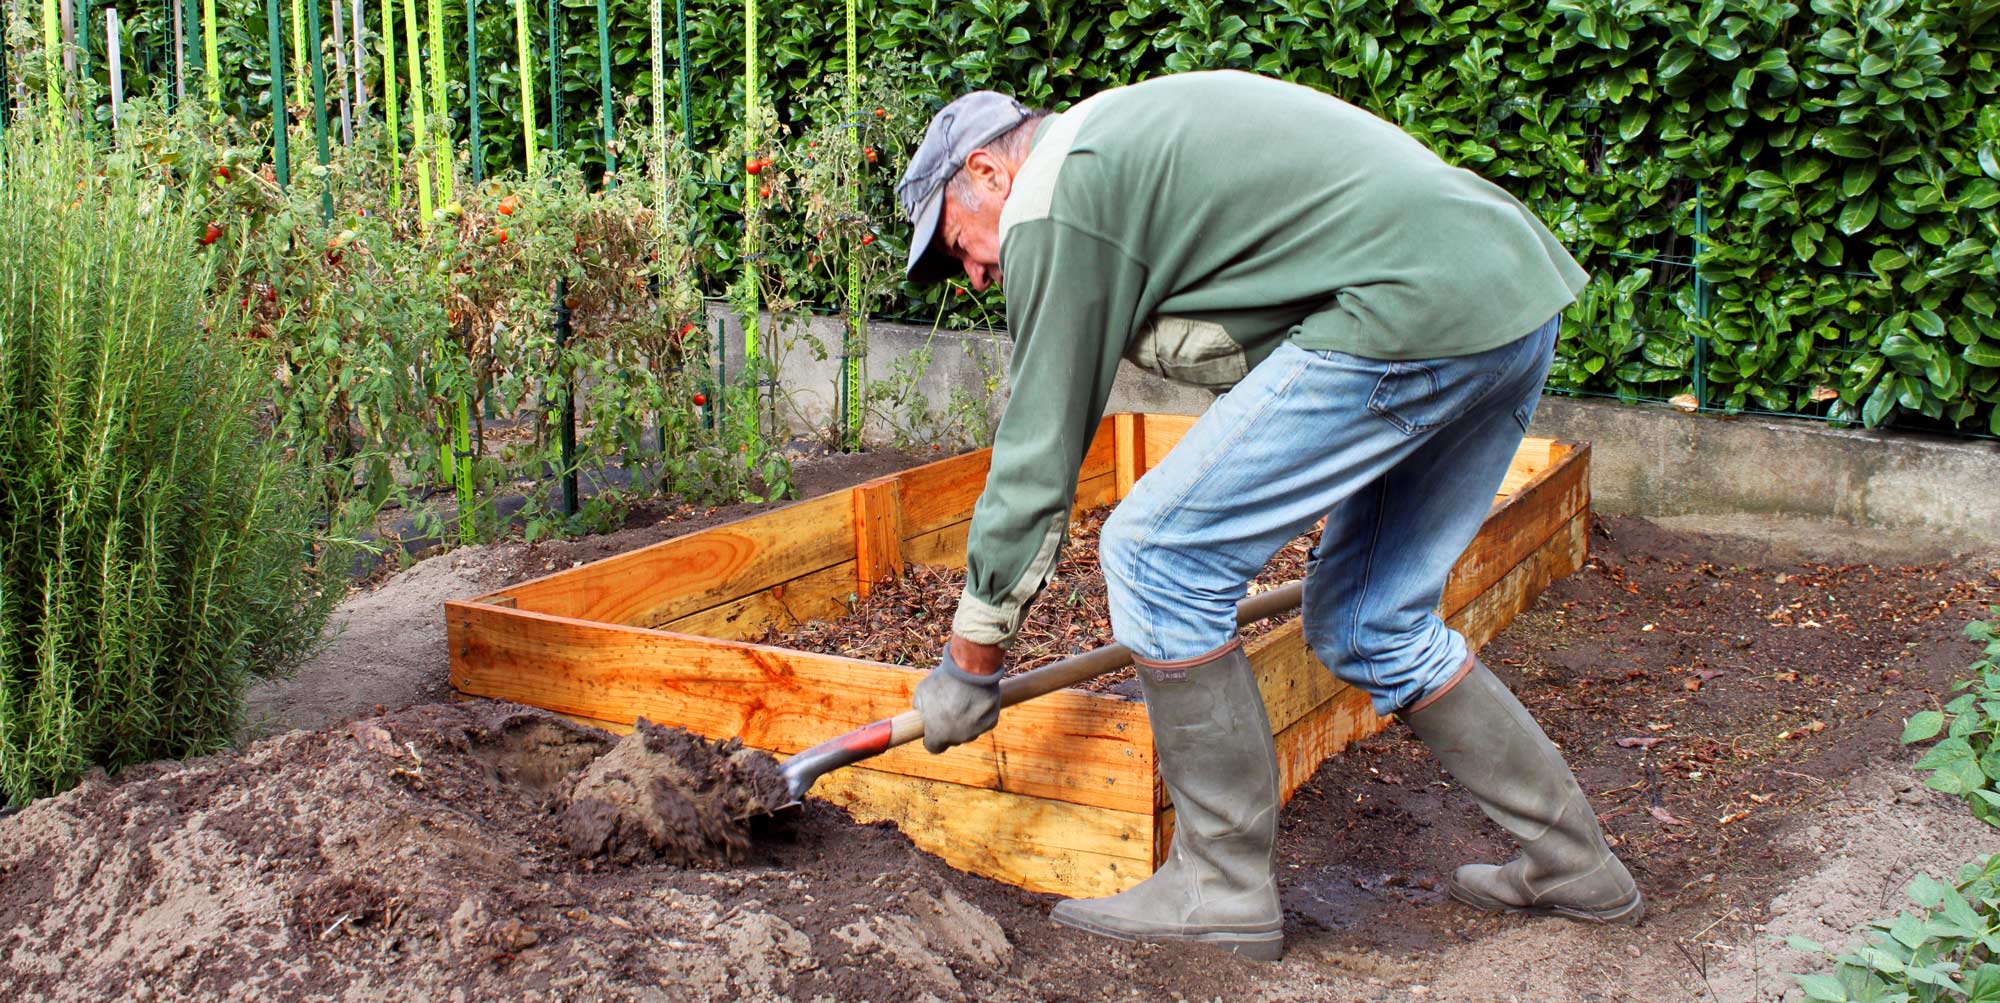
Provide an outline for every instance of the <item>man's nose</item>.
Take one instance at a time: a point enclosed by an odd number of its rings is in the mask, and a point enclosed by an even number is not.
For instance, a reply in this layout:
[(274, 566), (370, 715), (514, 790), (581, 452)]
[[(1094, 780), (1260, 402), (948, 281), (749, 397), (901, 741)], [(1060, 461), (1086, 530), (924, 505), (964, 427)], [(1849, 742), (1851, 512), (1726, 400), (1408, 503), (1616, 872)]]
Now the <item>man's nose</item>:
[(986, 266), (968, 261), (963, 264), (970, 284), (975, 292), (982, 291), (990, 285), (990, 271)]

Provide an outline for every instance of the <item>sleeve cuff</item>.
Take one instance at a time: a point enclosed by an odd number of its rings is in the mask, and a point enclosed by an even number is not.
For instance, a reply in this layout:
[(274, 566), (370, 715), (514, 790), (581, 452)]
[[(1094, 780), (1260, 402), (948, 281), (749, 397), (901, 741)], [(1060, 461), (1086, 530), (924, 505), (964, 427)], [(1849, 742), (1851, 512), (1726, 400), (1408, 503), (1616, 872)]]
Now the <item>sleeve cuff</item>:
[(1012, 614), (974, 597), (969, 591), (962, 594), (952, 624), (952, 629), (955, 634), (973, 643), (1010, 647), (1019, 631), (1027, 606), (1023, 603), (1013, 603)]

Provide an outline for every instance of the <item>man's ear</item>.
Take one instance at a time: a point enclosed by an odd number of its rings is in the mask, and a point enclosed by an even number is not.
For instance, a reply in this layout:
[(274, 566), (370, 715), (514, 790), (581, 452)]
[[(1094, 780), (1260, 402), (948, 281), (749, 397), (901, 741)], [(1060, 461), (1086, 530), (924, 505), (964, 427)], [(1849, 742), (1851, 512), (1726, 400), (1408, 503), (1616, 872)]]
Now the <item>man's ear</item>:
[(1011, 192), (1012, 173), (1005, 161), (988, 150), (982, 149), (973, 152), (966, 160), (965, 168), (979, 190), (984, 194), (995, 196), (1004, 201)]

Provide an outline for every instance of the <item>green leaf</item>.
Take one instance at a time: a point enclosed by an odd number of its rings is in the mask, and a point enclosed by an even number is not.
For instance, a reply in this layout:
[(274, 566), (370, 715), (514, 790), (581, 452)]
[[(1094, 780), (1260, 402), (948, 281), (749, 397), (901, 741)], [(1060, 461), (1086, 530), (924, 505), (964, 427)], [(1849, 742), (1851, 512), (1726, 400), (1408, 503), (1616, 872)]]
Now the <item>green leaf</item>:
[(1937, 767), (1932, 775), (1925, 780), (1925, 785), (1948, 794), (1963, 796), (1984, 786), (1986, 778), (1976, 762), (1969, 760), (1953, 760)]
[(1877, 146), (1858, 130), (1841, 126), (1821, 128), (1815, 137), (1814, 145), (1838, 156), (1849, 158), (1874, 158), (1878, 151)]
[(1838, 980), (1831, 976), (1820, 974), (1794, 975), (1804, 993), (1807, 1000), (1819, 1003), (1848, 1003), (1849, 997), (1845, 988)]
[(1844, 234), (1852, 236), (1864, 230), (1874, 221), (1879, 201), (1877, 195), (1869, 194), (1860, 199), (1848, 202), (1843, 208), (1836, 222), (1836, 227)]
[(1894, 273), (1910, 265), (1910, 258), (1901, 251), (1891, 248), (1884, 248), (1876, 252), (1870, 259), (1870, 267), (1877, 275), (1886, 280)]
[(1966, 348), (1961, 356), (1968, 364), (1988, 368), (2000, 368), (2000, 342), (1982, 341)]
[(1899, 741), (1904, 744), (1926, 741), (1937, 736), (1944, 729), (1945, 717), (1940, 711), (1923, 711), (1909, 718)]
[(1850, 164), (1843, 172), (1841, 190), (1844, 197), (1853, 198), (1865, 192), (1872, 186), (1880, 170), (1873, 160), (1863, 159)]
[(1946, 886), (1927, 874), (1920, 872), (1909, 884), (1906, 889), (1906, 894), (1913, 903), (1926, 909), (1935, 908), (1944, 898)]
[(1629, 142), (1642, 135), (1651, 118), (1651, 112), (1643, 108), (1637, 108), (1625, 113), (1621, 118), (1619, 124), (1619, 135), (1622, 140)]

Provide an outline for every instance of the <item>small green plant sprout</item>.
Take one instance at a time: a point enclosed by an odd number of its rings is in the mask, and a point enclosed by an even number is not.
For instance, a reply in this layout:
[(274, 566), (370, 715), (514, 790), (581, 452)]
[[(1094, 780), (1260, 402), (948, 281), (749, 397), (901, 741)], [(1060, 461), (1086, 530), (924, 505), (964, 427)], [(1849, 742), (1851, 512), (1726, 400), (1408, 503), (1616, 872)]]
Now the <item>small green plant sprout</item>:
[(1968, 637), (1985, 644), (1984, 656), (1971, 667), (1972, 677), (1955, 682), (1953, 689), (1965, 691), (1938, 710), (1920, 712), (1909, 719), (1900, 740), (1905, 744), (1924, 742), (1946, 735), (1914, 766), (1931, 774), (1925, 781), (1926, 786), (1966, 799), (1974, 817), (2000, 828), (2000, 740), (2000, 672), (2000, 606), (1991, 608), (1997, 619), (1971, 622), (1965, 630)]
[(2000, 854), (1962, 866), (1954, 885), (1920, 874), (1905, 890), (1916, 909), (1868, 925), (1867, 943), (1837, 956), (1808, 938), (1792, 937), (1785, 942), (1795, 950), (1825, 955), (1833, 964), (1832, 972), (1794, 976), (1810, 1003), (1995, 1003), (2000, 997), (2000, 931)]

